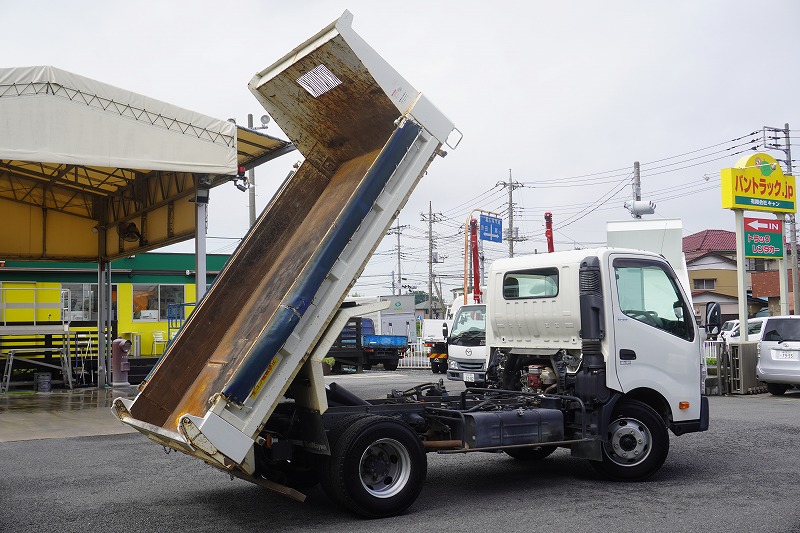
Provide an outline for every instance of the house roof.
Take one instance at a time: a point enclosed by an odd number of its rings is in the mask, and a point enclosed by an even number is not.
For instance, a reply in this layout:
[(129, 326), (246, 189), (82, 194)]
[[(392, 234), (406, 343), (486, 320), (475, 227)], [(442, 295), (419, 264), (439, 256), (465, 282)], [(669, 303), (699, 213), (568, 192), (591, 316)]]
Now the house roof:
[(687, 254), (687, 260), (689, 252), (709, 252), (713, 251), (724, 252), (731, 252), (736, 250), (736, 243), (735, 232), (724, 230), (718, 230), (712, 229), (702, 231), (683, 238), (683, 252)]
[(702, 258), (708, 257), (712, 257), (718, 259), (723, 262), (729, 263), (735, 265), (737, 261), (716, 251), (698, 250), (696, 251), (689, 251), (684, 253), (687, 264), (693, 263), (695, 261)]

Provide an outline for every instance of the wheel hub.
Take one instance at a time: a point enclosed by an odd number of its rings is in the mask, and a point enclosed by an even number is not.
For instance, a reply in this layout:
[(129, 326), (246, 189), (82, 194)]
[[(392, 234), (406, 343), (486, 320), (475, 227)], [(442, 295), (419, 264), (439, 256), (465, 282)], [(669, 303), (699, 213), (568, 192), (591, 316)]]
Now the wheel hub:
[(629, 418), (622, 418), (613, 422), (609, 430), (610, 438), (606, 448), (612, 460), (620, 465), (631, 465), (638, 464), (646, 458), (651, 448), (652, 437), (646, 426), (637, 420)]
[(369, 476), (377, 480), (378, 479), (383, 478), (389, 474), (389, 464), (388, 459), (384, 453), (380, 453), (377, 455), (371, 455), (366, 458), (364, 462), (364, 470)]
[(411, 474), (411, 459), (408, 452), (398, 441), (388, 438), (377, 440), (364, 451), (360, 461), (360, 477), (362, 485), (370, 495), (380, 498), (389, 498), (399, 493), (406, 486)]

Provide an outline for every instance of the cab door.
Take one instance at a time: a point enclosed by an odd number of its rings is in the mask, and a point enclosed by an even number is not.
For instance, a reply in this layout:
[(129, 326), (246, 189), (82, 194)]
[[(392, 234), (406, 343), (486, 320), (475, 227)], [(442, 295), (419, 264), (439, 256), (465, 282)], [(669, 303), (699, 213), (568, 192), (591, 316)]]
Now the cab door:
[[(612, 356), (618, 380), (623, 392), (628, 393), (636, 389), (651, 389), (657, 391), (668, 400), (675, 421), (699, 419), (701, 369), (699, 355), (699, 341), (692, 313), (675, 274), (666, 262), (657, 258), (645, 258), (622, 254), (610, 254), (608, 267), (610, 272), (612, 309), (614, 327)], [(681, 402), (689, 402), (689, 408), (680, 408)]]

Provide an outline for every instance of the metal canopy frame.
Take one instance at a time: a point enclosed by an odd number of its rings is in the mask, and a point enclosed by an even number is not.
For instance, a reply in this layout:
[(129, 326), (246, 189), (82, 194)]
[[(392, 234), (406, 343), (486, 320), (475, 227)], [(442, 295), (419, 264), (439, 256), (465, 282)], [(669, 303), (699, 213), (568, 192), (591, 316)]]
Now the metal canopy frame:
[[(39, 160), (0, 159), (0, 258), (23, 260), (97, 262), (100, 306), (98, 320), (98, 386), (110, 383), (111, 279), (109, 261), (194, 238), (205, 239), (205, 214), (194, 201), (198, 188), (212, 188), (237, 178), (237, 174), (222, 174), (191, 172), (181, 168), (181, 160), (159, 161), (160, 169), (122, 168), (97, 164), (107, 154), (97, 153), (91, 163), (71, 153), (59, 153), (58, 162), (41, 161), (47, 157), (30, 157)], [(100, 113), (115, 118), (117, 124), (129, 124), (128, 119), (150, 128), (156, 139), (165, 132), (197, 139), (227, 149), (236, 146), (236, 163), (246, 171), (296, 149), (292, 143), (249, 128), (235, 126), (235, 136), (226, 133), (231, 127), (223, 122), (50, 67), (22, 68), (22, 78), (46, 75), (65, 82), (32, 80), (15, 82), (10, 69), (0, 69), (0, 104), (5, 100), (12, 106), (30, 104), (30, 98), (40, 98), (43, 103), (59, 102), (65, 109), (66, 117), (47, 117), (46, 128), (53, 125), (54, 132), (81, 112), (89, 121)], [(17, 126), (28, 131), (38, 143), (34, 122), (23, 117)], [(91, 131), (91, 135), (112, 137), (119, 134), (112, 127)], [(10, 153), (28, 155), (25, 149), (19, 150), (12, 135), (9, 139)], [(19, 234), (37, 236), (28, 240), (20, 240)], [(198, 287), (205, 289), (204, 279), (198, 277)], [(37, 107), (24, 108), (36, 115)], [(107, 95), (115, 95), (127, 101), (123, 102)], [(122, 233), (130, 224), (131, 234)]]
[[(147, 239), (147, 235), (139, 228), (143, 238), (134, 251), (121, 245), (117, 253), (93, 256), (111, 260), (195, 238), (194, 228), (177, 231), (172, 227), (175, 215), (174, 202), (193, 200), (201, 176), (196, 173), (106, 167), (8, 160), (0, 160), (0, 199), (7, 200), (92, 221), (97, 228), (113, 232), (118, 224), (134, 220), (138, 222), (150, 212), (167, 207), (166, 228), (159, 240)], [(247, 128), (237, 126), (237, 158), (239, 166), (250, 169), (295, 150), (293, 144)], [(44, 253), (37, 257), (20, 257), (12, 251), (4, 248), (0, 238), (0, 257), (6, 259), (87, 261), (93, 259), (84, 254), (71, 257), (62, 253), (55, 256)], [(202, 176), (203, 180), (209, 178), (206, 187), (216, 187), (231, 180), (234, 176), (222, 175)]]

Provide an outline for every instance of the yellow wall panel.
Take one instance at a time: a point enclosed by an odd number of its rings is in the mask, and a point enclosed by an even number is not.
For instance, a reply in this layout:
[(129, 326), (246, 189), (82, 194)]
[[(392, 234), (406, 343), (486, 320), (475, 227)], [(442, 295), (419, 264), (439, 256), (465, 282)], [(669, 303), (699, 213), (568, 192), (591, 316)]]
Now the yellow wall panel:
[(0, 199), (0, 257), (7, 259), (16, 257), (33, 258), (41, 257), (42, 249), (42, 210), (38, 207)]

